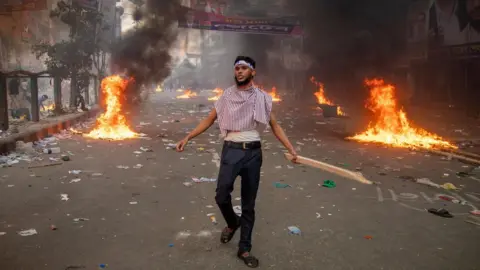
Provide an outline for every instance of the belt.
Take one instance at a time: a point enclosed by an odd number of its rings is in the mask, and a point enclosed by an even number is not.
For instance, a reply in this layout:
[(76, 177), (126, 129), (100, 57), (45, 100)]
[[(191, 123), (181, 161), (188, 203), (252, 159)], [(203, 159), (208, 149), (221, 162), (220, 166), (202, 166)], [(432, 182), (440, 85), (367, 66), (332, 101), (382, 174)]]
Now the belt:
[(241, 149), (247, 150), (248, 149), (256, 149), (261, 148), (261, 143), (260, 141), (248, 142), (239, 142), (225, 141), (224, 145), (230, 148)]

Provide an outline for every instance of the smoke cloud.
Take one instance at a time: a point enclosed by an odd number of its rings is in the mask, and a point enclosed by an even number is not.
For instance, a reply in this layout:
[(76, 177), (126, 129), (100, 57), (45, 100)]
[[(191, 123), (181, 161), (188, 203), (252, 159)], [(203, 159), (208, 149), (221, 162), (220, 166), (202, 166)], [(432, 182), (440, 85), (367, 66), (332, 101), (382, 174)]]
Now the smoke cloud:
[(177, 37), (176, 23), (186, 15), (186, 8), (180, 5), (179, 0), (147, 0), (142, 8), (137, 10), (133, 15), (137, 25), (131, 30), (114, 46), (112, 54), (112, 63), (115, 71), (134, 78), (138, 85), (155, 82), (162, 82), (171, 72), (169, 52)]

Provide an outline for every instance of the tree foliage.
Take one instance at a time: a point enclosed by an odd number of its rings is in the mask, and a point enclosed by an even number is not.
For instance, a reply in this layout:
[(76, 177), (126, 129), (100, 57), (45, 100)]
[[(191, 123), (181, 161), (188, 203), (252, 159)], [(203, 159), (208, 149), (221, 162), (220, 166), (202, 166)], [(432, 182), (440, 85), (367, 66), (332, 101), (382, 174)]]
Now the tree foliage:
[(92, 67), (95, 66), (98, 72), (104, 72), (105, 64), (101, 65), (100, 60), (102, 51), (105, 51), (105, 46), (100, 46), (98, 34), (102, 29), (103, 22), (103, 16), (98, 10), (84, 8), (74, 4), (68, 4), (61, 0), (50, 14), (50, 18), (59, 20), (70, 27), (69, 39), (52, 44), (44, 42), (34, 45), (32, 49), (38, 59), (44, 57), (46, 66), (52, 75), (59, 76), (63, 79), (76, 78), (77, 91), (87, 88), (90, 78)]

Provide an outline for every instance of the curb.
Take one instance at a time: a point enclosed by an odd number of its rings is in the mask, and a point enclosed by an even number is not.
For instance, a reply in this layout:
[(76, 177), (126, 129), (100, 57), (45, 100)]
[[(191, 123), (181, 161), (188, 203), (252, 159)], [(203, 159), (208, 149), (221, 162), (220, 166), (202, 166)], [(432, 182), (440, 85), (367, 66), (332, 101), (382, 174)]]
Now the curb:
[(38, 127), (15, 134), (7, 138), (0, 139), (0, 155), (6, 154), (10, 152), (15, 151), (17, 141), (32, 142), (40, 140), (44, 138), (60, 132), (62, 130), (67, 129), (77, 123), (85, 121), (90, 118), (96, 116), (100, 112), (100, 108), (96, 107), (86, 112), (84, 112), (67, 117), (55, 123), (50, 123), (42, 125)]

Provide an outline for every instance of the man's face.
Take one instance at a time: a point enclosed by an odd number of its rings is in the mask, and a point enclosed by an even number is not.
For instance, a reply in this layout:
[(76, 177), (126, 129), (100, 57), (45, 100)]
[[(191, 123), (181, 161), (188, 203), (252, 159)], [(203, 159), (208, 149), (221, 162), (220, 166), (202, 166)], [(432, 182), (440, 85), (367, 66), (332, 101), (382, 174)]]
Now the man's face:
[(249, 67), (245, 65), (239, 65), (235, 66), (235, 76), (237, 83), (237, 84), (240, 83), (239, 85), (244, 85), (249, 83), (255, 74), (255, 71), (254, 71)]
[(467, 11), (470, 17), (474, 20), (480, 20), (480, 0), (467, 0)]

